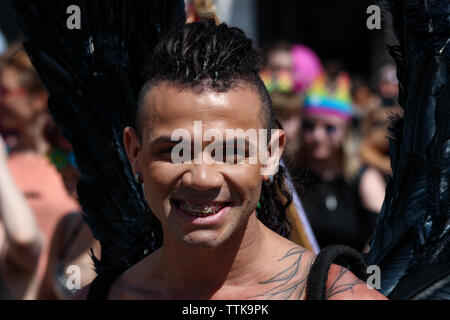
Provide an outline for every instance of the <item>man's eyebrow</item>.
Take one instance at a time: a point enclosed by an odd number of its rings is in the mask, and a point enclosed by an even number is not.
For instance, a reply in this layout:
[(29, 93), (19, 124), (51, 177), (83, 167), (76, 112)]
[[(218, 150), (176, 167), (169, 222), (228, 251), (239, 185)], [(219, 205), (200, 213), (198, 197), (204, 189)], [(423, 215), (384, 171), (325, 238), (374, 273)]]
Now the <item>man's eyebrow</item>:
[[(225, 145), (241, 144), (246, 145), (253, 145), (252, 141), (250, 141), (251, 139), (240, 137), (235, 138), (229, 139), (222, 142), (224, 146)], [(172, 143), (176, 142), (180, 142), (182, 140), (181, 138), (173, 140), (171, 136), (162, 136), (155, 138), (152, 140), (150, 140), (149, 144), (154, 144), (172, 142)], [(204, 143), (208, 144), (211, 142), (209, 141), (203, 141)]]
[(223, 142), (224, 145), (228, 145), (237, 144), (237, 145), (241, 144), (246, 146), (249, 145), (253, 145), (252, 141), (250, 140), (253, 140), (246, 137), (245, 138), (239, 137), (233, 139), (229, 139), (224, 141)]
[(149, 144), (155, 144), (168, 142), (176, 142), (179, 140), (175, 140), (173, 141), (171, 137), (169, 136), (161, 136), (156, 138), (152, 140), (151, 140)]

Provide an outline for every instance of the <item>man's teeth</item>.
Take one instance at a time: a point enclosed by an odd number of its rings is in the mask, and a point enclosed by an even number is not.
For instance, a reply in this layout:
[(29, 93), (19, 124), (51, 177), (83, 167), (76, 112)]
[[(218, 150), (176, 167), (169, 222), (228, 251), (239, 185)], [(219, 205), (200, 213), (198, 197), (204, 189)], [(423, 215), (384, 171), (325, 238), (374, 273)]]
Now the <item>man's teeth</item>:
[(224, 204), (220, 204), (200, 205), (194, 204), (187, 201), (179, 201), (178, 204), (179, 208), (186, 213), (190, 215), (199, 216), (199, 217), (212, 215), (215, 214), (222, 209), (222, 208), (226, 206)]

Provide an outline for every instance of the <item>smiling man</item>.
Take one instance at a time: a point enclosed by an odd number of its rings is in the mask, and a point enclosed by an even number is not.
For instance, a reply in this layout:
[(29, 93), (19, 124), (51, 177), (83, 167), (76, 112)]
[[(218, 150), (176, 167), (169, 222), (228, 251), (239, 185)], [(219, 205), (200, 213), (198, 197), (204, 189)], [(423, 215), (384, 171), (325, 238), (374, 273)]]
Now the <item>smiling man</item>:
[[(286, 239), (289, 232), (289, 224), (286, 218), (286, 198), (290, 198), (283, 184), (283, 169), (277, 170), (285, 142), (285, 135), (281, 130), (275, 135), (271, 129), (276, 129), (274, 116), (269, 96), (259, 77), (260, 57), (249, 39), (238, 29), (210, 21), (190, 24), (165, 36), (156, 48), (147, 71), (147, 81), (141, 91), (135, 128), (127, 127), (124, 132), (124, 144), (136, 178), (143, 186), (145, 196), (151, 210), (161, 222), (163, 233), (163, 246), (116, 278), (100, 279), (90, 289), (91, 298), (124, 299), (305, 299), (308, 275), (315, 258), (314, 254)], [(173, 131), (182, 129), (190, 133), (194, 141), (201, 138), (194, 126), (201, 121), (203, 132), (213, 129), (222, 134), (225, 142), (227, 130), (269, 130), (267, 161), (252, 162), (238, 157), (238, 149), (246, 146), (238, 144), (233, 155), (227, 154), (221, 161), (174, 163), (171, 154), (178, 142), (171, 139)], [(368, 289), (366, 285), (345, 268), (333, 264), (329, 272), (327, 286), (329, 299), (385, 299), (377, 291)], [(192, 158), (208, 155), (210, 141), (202, 141), (200, 148), (192, 153)], [(277, 172), (272, 177), (261, 172)]]

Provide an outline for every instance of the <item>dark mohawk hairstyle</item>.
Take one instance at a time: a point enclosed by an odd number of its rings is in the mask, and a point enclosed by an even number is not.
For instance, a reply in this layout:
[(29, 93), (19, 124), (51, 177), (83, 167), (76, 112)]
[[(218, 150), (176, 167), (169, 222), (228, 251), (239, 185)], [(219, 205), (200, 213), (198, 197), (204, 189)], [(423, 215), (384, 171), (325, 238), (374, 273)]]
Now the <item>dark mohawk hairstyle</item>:
[(211, 84), (214, 88), (227, 90), (229, 81), (237, 79), (251, 78), (260, 71), (261, 57), (245, 34), (238, 28), (229, 27), (225, 24), (215, 25), (213, 19), (205, 22), (194, 22), (165, 36), (155, 49), (152, 62), (147, 70), (147, 77), (151, 79), (160, 77), (165, 80), (178, 81), (195, 85), (204, 80), (212, 80)]
[[(145, 121), (144, 108), (146, 95), (153, 87), (162, 82), (166, 81), (180, 88), (200, 91), (210, 89), (219, 92), (225, 92), (234, 88), (238, 85), (250, 86), (260, 95), (262, 120), (267, 129), (274, 129), (277, 124), (269, 94), (259, 76), (262, 60), (261, 55), (243, 31), (234, 27), (229, 27), (223, 23), (217, 26), (212, 18), (211, 20), (187, 24), (166, 34), (157, 45), (144, 71), (144, 84), (139, 97), (136, 120), (136, 129), (140, 134)], [(291, 227), (286, 216), (286, 211), (292, 200), (292, 196), (284, 184), (284, 171), (281, 165), (278, 172), (274, 177), (274, 184), (263, 184), (260, 201), (257, 211), (258, 217), (263, 223), (274, 231), (285, 237), (289, 236)]]
[(243, 31), (234, 27), (229, 27), (223, 23), (217, 26), (213, 19), (205, 21), (187, 24), (170, 32), (164, 36), (156, 47), (144, 70), (144, 85), (139, 97), (138, 105), (137, 128), (139, 132), (142, 127), (142, 119), (141, 114), (146, 94), (153, 86), (164, 81), (168, 81), (181, 88), (200, 90), (209, 88), (221, 93), (232, 89), (239, 83), (247, 85), (255, 89), (261, 97), (264, 123), (268, 129), (273, 129), (275, 122), (275, 118), (269, 94), (266, 89), (258, 74), (262, 64), (262, 58), (260, 52), (254, 47), (251, 39), (247, 38)]

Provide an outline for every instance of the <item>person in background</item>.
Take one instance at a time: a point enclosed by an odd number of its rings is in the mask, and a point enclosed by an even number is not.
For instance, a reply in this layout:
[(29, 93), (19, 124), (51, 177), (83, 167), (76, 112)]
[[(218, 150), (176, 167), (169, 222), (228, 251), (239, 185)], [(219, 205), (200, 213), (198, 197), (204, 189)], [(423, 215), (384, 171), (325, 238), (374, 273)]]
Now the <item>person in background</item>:
[(301, 107), (305, 94), (310, 87), (314, 79), (322, 72), (322, 68), (320, 60), (313, 50), (303, 45), (299, 44), (290, 45), (284, 42), (279, 42), (267, 47), (265, 55), (265, 66), (261, 72), (260, 75), (271, 97), (276, 116), (286, 133), (287, 139), (286, 154), (289, 156), (296, 154), (300, 146), (300, 139), (298, 139), (301, 129), (301, 120), (300, 113)]
[(42, 85), (27, 55), (21, 48), (21, 44), (17, 43), (11, 46), (5, 55), (0, 58), (0, 132), (3, 136), (9, 150), (13, 152), (30, 151), (43, 155), (48, 151), (48, 144), (43, 135), (43, 128), (50, 117), (47, 112), (47, 93), (45, 89)]
[[(88, 226), (83, 219), (83, 213), (79, 211), (69, 213), (60, 219), (55, 229), (50, 246), (50, 251), (45, 275), (39, 292), (38, 299), (52, 299), (63, 300), (70, 299), (73, 294), (77, 293), (77, 290), (89, 284), (96, 276), (90, 250), (98, 259), (100, 256), (100, 244), (94, 238)], [(81, 179), (81, 175), (77, 168), (73, 151), (70, 144), (64, 137), (58, 127), (54, 122), (49, 122), (45, 129), (45, 134), (51, 146), (51, 150), (48, 155), (52, 162), (58, 170), (62, 177), (66, 188), (68, 192), (74, 199), (78, 200), (77, 189), (77, 183)], [(74, 275), (79, 275), (80, 279), (72, 279)]]
[(376, 76), (376, 90), (381, 99), (381, 103), (383, 107), (393, 107), (398, 106), (398, 93), (399, 95), (398, 80), (396, 75), (397, 69), (394, 64), (386, 64), (381, 68)]
[(279, 41), (271, 44), (267, 46), (264, 50), (264, 70), (266, 70), (275, 76), (280, 73), (289, 73), (292, 78), (293, 70), (293, 62), (291, 50), (291, 45), (287, 42), (283, 41)]
[(291, 48), (293, 77), (294, 85), (294, 90), (299, 96), (303, 98), (306, 93), (310, 88), (314, 81), (323, 71), (323, 67), (321, 62), (317, 54), (310, 48), (304, 45), (300, 44), (294, 44)]
[(354, 110), (354, 114), (360, 126), (361, 123), (368, 114), (379, 107), (381, 103), (381, 99), (373, 92), (367, 80), (362, 76), (356, 74), (351, 76), (351, 92)]
[(56, 224), (62, 215), (68, 212), (78, 210), (79, 206), (66, 192), (61, 177), (45, 155), (49, 149), (49, 144), (44, 136), (43, 130), (50, 117), (47, 110), (47, 93), (40, 80), (28, 57), (19, 44), (15, 44), (9, 50), (7, 54), (0, 59), (0, 131), (8, 148), (9, 153), (7, 159), (9, 170), (17, 186), (24, 196), (44, 235), (44, 245), (38, 266), (36, 285), (27, 297), (32, 298), (36, 296), (39, 284), (42, 279), (48, 254), (48, 244)]
[(361, 141), (359, 153), (362, 161), (366, 164), (376, 169), (388, 180), (388, 177), (392, 176), (392, 171), (389, 153), (389, 142), (388, 138), (389, 134), (388, 128), (392, 118), (401, 116), (402, 112), (401, 107), (382, 107), (381, 106), (371, 111), (365, 118), (361, 127)]
[(328, 86), (329, 80), (325, 74), (318, 77), (306, 97), (302, 111), (303, 122), (301, 135), (302, 145), (299, 156), (301, 160), (298, 165), (305, 165), (310, 169), (313, 187), (309, 189), (303, 200), (304, 207), (320, 247), (336, 244), (342, 244), (350, 246), (359, 251), (367, 250), (367, 242), (375, 225), (377, 214), (380, 210), (384, 197), (385, 183), (380, 173), (373, 168), (361, 166), (356, 154), (356, 145), (353, 138), (352, 127), (352, 111), (350, 93), (350, 81), (347, 74), (341, 73), (332, 85)]
[(301, 98), (296, 93), (294, 90), (294, 85), (292, 73), (285, 70), (274, 73), (270, 71), (271, 70), (267, 68), (261, 71), (260, 76), (264, 83), (271, 97), (274, 110), (276, 116), (286, 134), (287, 142), (285, 154), (292, 155), (298, 151), (299, 145), (299, 141), (298, 137), (301, 129), (301, 120), (300, 113), (302, 102)]
[(36, 272), (39, 259), (44, 243), (44, 237), (35, 219), (34, 215), (21, 192), (17, 187), (9, 171), (7, 163), (7, 156), (6, 145), (0, 135), (0, 300), (15, 300), (28, 299), (32, 298), (33, 287), (36, 282)]

